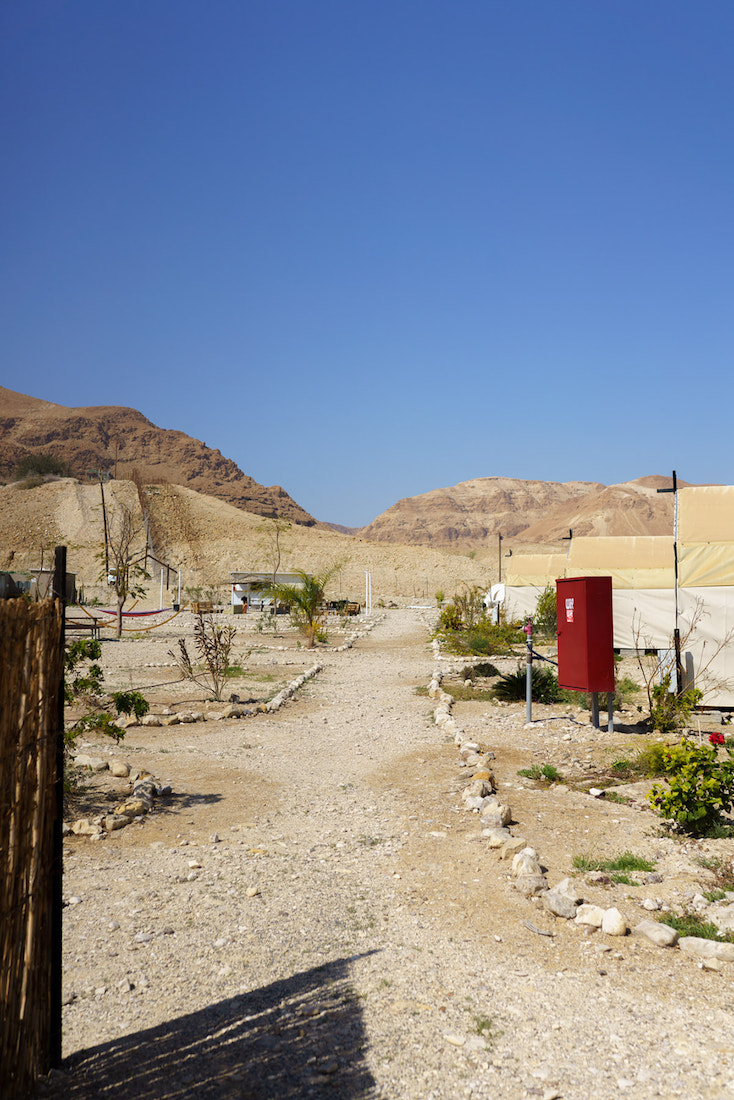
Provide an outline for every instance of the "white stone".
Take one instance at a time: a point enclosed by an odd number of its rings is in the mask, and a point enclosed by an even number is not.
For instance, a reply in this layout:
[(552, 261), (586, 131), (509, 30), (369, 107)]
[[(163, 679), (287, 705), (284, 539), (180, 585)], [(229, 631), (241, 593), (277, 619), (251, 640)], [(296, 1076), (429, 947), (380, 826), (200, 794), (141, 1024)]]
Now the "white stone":
[(590, 904), (581, 904), (578, 908), (575, 920), (576, 924), (597, 928), (601, 928), (605, 912), (603, 908)]
[(537, 851), (531, 847), (526, 847), (519, 852), (513, 857), (512, 864), (512, 870), (515, 875), (526, 874), (534, 874), (541, 873), (539, 864)]
[(700, 959), (715, 959), (728, 962), (734, 961), (734, 944), (721, 942), (697, 937), (681, 937), (678, 942), (679, 948), (685, 953)]
[(486, 828), (482, 830), (481, 836), (487, 840), (488, 847), (493, 849), (500, 848), (512, 838), (510, 831), (505, 828)]
[(635, 935), (640, 935), (656, 946), (661, 947), (674, 947), (679, 940), (679, 933), (671, 927), (660, 922), (646, 919), (640, 922), (633, 930)]
[(625, 936), (629, 929), (626, 921), (618, 909), (613, 907), (605, 911), (601, 926), (601, 930), (605, 934), (613, 936)]

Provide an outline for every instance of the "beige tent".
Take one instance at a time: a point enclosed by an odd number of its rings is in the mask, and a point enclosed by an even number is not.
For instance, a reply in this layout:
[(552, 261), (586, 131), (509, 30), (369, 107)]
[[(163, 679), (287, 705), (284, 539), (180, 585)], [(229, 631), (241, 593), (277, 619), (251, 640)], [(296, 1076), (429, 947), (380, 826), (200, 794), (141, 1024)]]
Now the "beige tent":
[[(560, 577), (609, 575), (613, 579), (614, 647), (669, 649), (676, 622), (675, 543), (673, 531), (670, 536), (580, 537), (570, 540), (567, 553), (514, 555), (508, 560), (506, 574), (508, 614), (520, 616), (533, 613), (540, 591)], [(734, 707), (734, 644), (721, 646), (734, 632), (734, 486), (705, 486), (677, 490), (678, 626), (685, 642), (685, 665), (694, 682), (705, 691), (705, 704)], [(692, 622), (696, 626), (686, 641)]]

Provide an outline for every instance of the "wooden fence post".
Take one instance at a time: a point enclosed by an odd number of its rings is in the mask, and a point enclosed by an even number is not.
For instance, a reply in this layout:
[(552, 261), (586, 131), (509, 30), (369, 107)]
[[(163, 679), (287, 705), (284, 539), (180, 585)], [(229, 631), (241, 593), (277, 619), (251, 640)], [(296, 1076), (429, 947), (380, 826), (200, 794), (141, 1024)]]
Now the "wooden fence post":
[(64, 794), (64, 682), (63, 678), (65, 643), (66, 571), (67, 547), (56, 546), (55, 554), (52, 597), (61, 603), (61, 632), (60, 636), (61, 664), (60, 682), (58, 686), (56, 743), (55, 814), (53, 830), (53, 859), (50, 885), (51, 895), (51, 960), (49, 1009), (50, 1013), (49, 1058), (51, 1067), (58, 1067), (62, 1060), (62, 962), (63, 940), (63, 816)]

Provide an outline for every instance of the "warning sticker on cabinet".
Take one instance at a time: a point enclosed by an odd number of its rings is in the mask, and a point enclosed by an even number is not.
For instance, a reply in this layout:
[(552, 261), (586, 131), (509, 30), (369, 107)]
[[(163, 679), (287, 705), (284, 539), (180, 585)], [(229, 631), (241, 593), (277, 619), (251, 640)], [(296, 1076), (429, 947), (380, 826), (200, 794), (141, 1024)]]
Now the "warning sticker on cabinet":
[(566, 617), (566, 623), (573, 623), (574, 619), (574, 598), (570, 597), (565, 599)]

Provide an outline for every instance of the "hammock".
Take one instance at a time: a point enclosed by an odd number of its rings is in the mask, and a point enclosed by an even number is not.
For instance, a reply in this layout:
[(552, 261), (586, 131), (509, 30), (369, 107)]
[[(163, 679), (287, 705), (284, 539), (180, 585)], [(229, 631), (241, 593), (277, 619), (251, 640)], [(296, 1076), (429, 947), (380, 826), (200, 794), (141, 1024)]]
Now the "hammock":
[[(173, 607), (163, 608), (151, 611), (123, 611), (122, 613), (123, 617), (139, 617), (155, 615), (166, 612), (172, 611)], [(117, 616), (118, 612), (116, 609), (112, 610), (99, 608), (95, 608), (95, 613), (102, 613)]]

